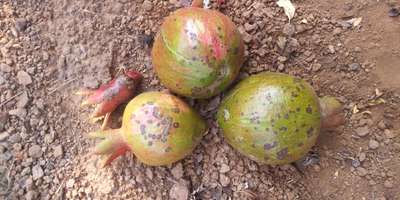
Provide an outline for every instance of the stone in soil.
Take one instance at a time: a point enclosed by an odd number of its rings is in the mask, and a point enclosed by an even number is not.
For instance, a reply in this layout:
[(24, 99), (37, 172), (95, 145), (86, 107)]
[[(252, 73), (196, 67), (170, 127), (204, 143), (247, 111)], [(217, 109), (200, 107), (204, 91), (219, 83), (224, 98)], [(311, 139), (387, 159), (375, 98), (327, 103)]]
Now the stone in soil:
[(44, 173), (40, 165), (39, 164), (35, 165), (32, 169), (32, 174), (33, 180), (36, 180), (41, 178), (42, 176), (43, 178)]
[(25, 86), (30, 84), (32, 83), (32, 79), (30, 75), (27, 72), (23, 71), (19, 71), (17, 74), (18, 83)]
[(2, 63), (0, 63), (0, 72), (3, 72), (8, 73), (12, 71), (12, 69), (9, 65)]
[(222, 186), (225, 187), (229, 185), (230, 184), (230, 180), (229, 177), (223, 174), (220, 174), (219, 180)]
[(29, 102), (29, 98), (27, 92), (23, 92), (18, 98), (17, 104), (17, 108), (24, 108), (28, 103)]
[(349, 65), (349, 69), (352, 71), (358, 71), (360, 67), (360, 64), (358, 63), (353, 63)]
[(24, 31), (25, 29), (26, 31), (27, 25), (28, 24), (26, 19), (22, 18), (20, 18), (16, 20), (15, 23), (15, 28), (20, 32)]
[(54, 157), (61, 157), (63, 154), (63, 150), (61, 145), (57, 145), (57, 146), (53, 148), (53, 153)]
[(29, 148), (28, 152), (30, 157), (38, 158), (41, 157), (42, 153), (43, 153), (41, 147), (37, 145), (33, 145)]
[(358, 167), (357, 170), (357, 174), (362, 177), (366, 176), (368, 173), (368, 171), (364, 168), (362, 167)]
[(9, 118), (9, 117), (8, 113), (4, 112), (0, 112), (0, 131), (3, 131), (5, 129), (5, 125)]
[(0, 141), (2, 141), (6, 140), (9, 136), (10, 134), (7, 132), (2, 132), (4, 133), (0, 133)]
[(172, 167), (171, 173), (175, 179), (179, 179), (183, 177), (183, 168), (181, 163), (177, 163), (175, 167), (173, 169)]
[(170, 198), (173, 200), (187, 200), (189, 195), (189, 190), (185, 183), (180, 182), (176, 182), (172, 187), (169, 193)]
[(375, 140), (371, 139), (369, 142), (369, 148), (373, 150), (377, 149), (379, 147), (379, 143)]
[(390, 131), (392, 130), (386, 129), (384, 130), (384, 134), (387, 139), (391, 139), (395, 138), (395, 134), (392, 133), (394, 132)]
[(361, 137), (363, 137), (369, 134), (369, 128), (366, 126), (362, 127), (360, 127), (356, 129), (355, 130), (356, 134)]
[(147, 0), (145, 0), (142, 5), (143, 9), (146, 11), (151, 11), (153, 8), (153, 3), (151, 1)]
[(230, 167), (224, 163), (221, 165), (220, 172), (221, 173), (226, 173), (230, 171)]
[(384, 187), (389, 188), (393, 188), (393, 182), (389, 180), (386, 180), (384, 183)]

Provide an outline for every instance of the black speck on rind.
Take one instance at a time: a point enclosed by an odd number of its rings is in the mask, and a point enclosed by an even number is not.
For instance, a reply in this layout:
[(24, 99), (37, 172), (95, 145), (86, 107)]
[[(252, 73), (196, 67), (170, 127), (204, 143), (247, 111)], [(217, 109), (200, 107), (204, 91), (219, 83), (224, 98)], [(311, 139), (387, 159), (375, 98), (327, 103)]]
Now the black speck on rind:
[(312, 112), (313, 112), (311, 107), (309, 104), (306, 109), (306, 112), (310, 114), (312, 114)]
[(314, 129), (315, 128), (311, 127), (307, 130), (307, 134), (308, 138), (312, 137), (313, 135)]
[(150, 140), (148, 143), (148, 146), (152, 146), (153, 144), (152, 140), (151, 142)]
[(179, 123), (178, 122), (174, 122), (173, 125), (174, 128), (179, 128)]
[(268, 143), (264, 144), (264, 150), (270, 150), (275, 147), (277, 146), (277, 142), (275, 141), (271, 144)]
[(289, 119), (289, 114), (287, 112), (284, 116), (285, 119)]
[(144, 124), (140, 124), (140, 131), (142, 135), (145, 134), (146, 134), (146, 126)]
[(282, 160), (285, 159), (286, 155), (287, 157), (288, 152), (288, 148), (285, 148), (277, 152), (277, 158), (278, 160)]
[(278, 130), (285, 132), (289, 129), (286, 127), (282, 127)]

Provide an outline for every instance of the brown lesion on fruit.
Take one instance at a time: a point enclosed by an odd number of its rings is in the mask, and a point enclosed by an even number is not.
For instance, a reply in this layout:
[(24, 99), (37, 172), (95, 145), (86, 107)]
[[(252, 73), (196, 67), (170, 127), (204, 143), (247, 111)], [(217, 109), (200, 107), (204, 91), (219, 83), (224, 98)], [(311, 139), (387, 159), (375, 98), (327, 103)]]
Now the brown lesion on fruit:
[(313, 136), (314, 128), (313, 127), (309, 127), (311, 128), (307, 129), (307, 137), (309, 138)]
[(277, 146), (277, 142), (275, 140), (272, 144), (268, 143), (265, 143), (264, 146), (264, 150), (270, 150), (275, 147)]
[(285, 159), (285, 158), (288, 154), (288, 148), (285, 148), (277, 152), (276, 156), (278, 160), (282, 160)]
[(288, 128), (284, 126), (279, 129), (279, 130), (283, 132), (285, 132), (289, 129)]
[(309, 104), (306, 109), (306, 111), (308, 114), (312, 114), (313, 112), (312, 108)]

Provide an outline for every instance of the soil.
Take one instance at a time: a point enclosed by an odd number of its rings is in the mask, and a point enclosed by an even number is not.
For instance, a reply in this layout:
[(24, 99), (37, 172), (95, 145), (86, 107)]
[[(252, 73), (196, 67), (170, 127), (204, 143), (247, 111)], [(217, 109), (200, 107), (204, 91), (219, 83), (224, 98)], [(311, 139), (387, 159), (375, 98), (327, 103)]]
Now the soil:
[[(163, 18), (181, 6), (177, 0), (164, 1), (158, 0), (118, 0), (114, 1), (72, 0), (14, 1), (0, 0), (0, 198), (5, 199), (281, 199), (289, 200), (300, 199), (392, 200), (400, 199), (400, 116), (400, 17), (389, 17), (390, 8), (400, 8), (400, 2), (392, 0), (373, 1), (357, 0), (342, 0), (330, 1), (302, 0), (294, 1), (297, 11), (290, 24), (282, 9), (272, 0), (227, 1), (218, 9), (232, 18), (239, 28), (246, 42), (246, 62), (241, 71), (240, 78), (263, 71), (279, 71), (303, 78), (313, 85), (319, 95), (337, 96), (345, 105), (346, 124), (332, 131), (323, 131), (313, 151), (313, 156), (296, 169), (293, 165), (273, 167), (258, 164), (237, 153), (225, 142), (214, 121), (216, 108), (224, 94), (208, 100), (186, 100), (197, 109), (208, 122), (210, 129), (192, 155), (177, 163), (164, 167), (148, 167), (136, 160), (133, 155), (128, 154), (118, 159), (108, 168), (100, 168), (101, 158), (91, 155), (91, 149), (96, 142), (86, 137), (87, 132), (99, 129), (100, 123), (92, 123), (87, 119), (93, 108), (77, 107), (83, 98), (73, 94), (81, 88), (95, 88), (111, 79), (120, 68), (134, 69), (143, 73), (145, 78), (138, 92), (153, 90), (164, 90), (153, 72), (150, 57), (152, 35), (156, 33)], [(122, 106), (112, 117), (112, 127), (120, 127)]]

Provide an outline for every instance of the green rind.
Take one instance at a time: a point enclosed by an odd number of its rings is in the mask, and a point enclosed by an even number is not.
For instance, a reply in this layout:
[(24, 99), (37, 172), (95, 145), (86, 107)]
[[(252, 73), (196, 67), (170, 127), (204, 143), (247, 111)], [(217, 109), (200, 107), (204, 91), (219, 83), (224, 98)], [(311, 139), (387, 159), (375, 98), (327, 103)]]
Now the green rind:
[(196, 98), (207, 98), (217, 94), (231, 84), (238, 74), (241, 66), (244, 60), (244, 44), (238, 31), (232, 21), (226, 16), (216, 11), (209, 10), (198, 8), (184, 8), (178, 10), (165, 19), (160, 31), (157, 35), (153, 46), (152, 55), (153, 66), (162, 84), (180, 95)]
[(124, 140), (132, 151), (140, 161), (148, 165), (158, 166), (170, 164), (179, 160), (190, 154), (200, 141), (204, 132), (206, 131), (206, 127), (205, 123), (198, 114), (183, 101), (177, 97), (169, 94), (158, 92), (147, 92), (139, 95), (132, 100), (127, 106), (124, 113), (122, 130)]
[(302, 158), (310, 149), (315, 143), (321, 128), (321, 119), (320, 108), (317, 96), (310, 85), (306, 82), (300, 79), (285, 74), (264, 72), (250, 77), (242, 81), (226, 96), (221, 105), (217, 114), (217, 121), (228, 143), (240, 152), (253, 160), (263, 163), (272, 165), (287, 164)]

